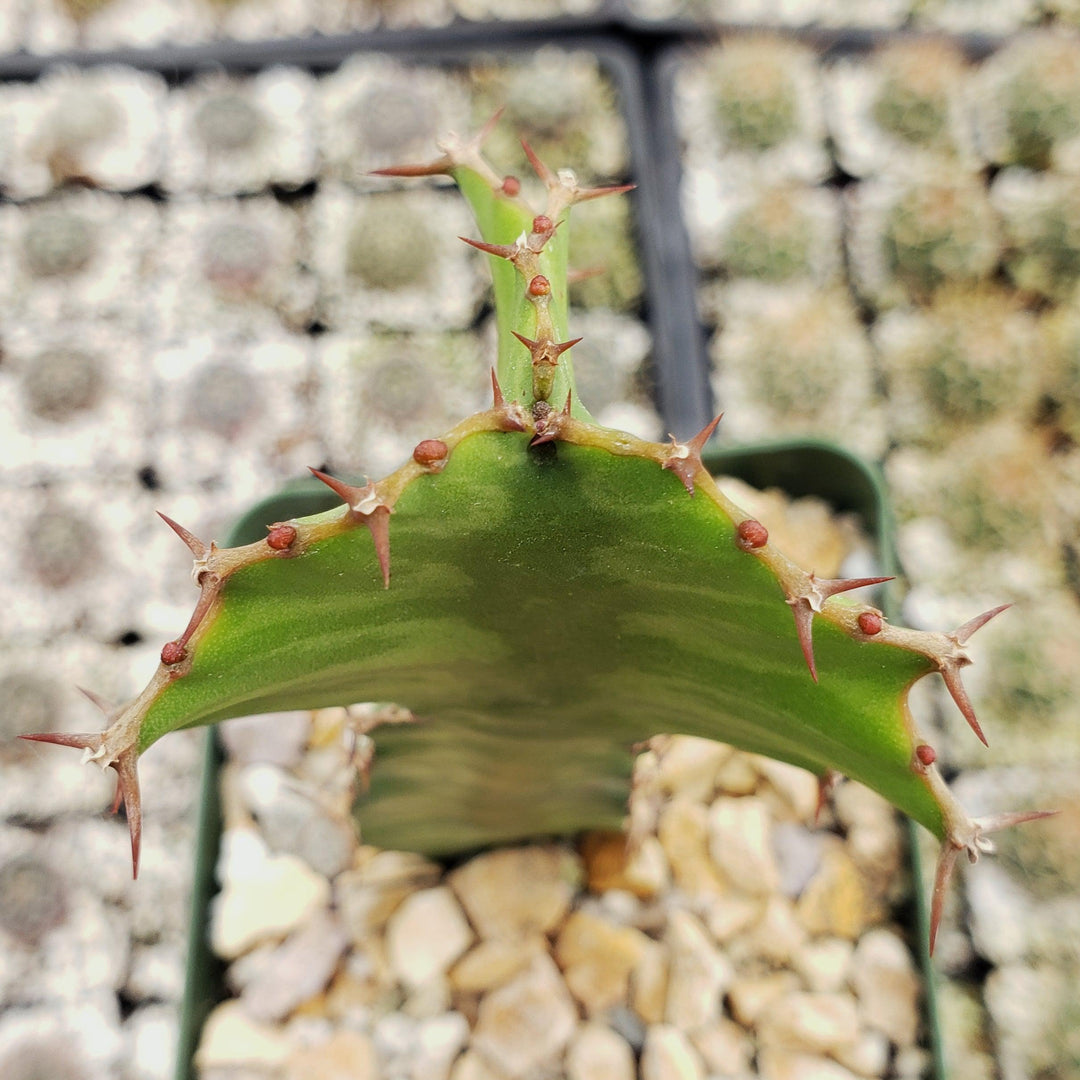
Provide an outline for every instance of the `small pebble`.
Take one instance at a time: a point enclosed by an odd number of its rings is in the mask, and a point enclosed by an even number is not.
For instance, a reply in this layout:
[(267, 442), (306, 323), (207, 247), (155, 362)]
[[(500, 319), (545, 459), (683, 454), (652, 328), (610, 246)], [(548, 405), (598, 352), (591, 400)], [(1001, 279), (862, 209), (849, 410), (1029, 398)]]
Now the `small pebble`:
[(572, 1037), (578, 1025), (578, 1013), (554, 963), (544, 955), (536, 958), (527, 970), (508, 983), (490, 993), (481, 1001), (472, 1041), (473, 1046), (511, 1080), (517, 1080), (554, 1064)]
[(567, 1080), (636, 1080), (634, 1054), (629, 1044), (609, 1027), (598, 1023), (586, 1023), (579, 1028), (568, 1047), (566, 1055), (566, 1070)]
[(396, 977), (406, 986), (416, 989), (436, 976), (445, 974), (456, 960), (464, 953), (475, 938), (450, 888), (440, 886), (410, 894), (390, 917), (386, 930), (386, 947), (390, 966)]
[(700, 1057), (686, 1035), (673, 1025), (655, 1025), (648, 1029), (641, 1059), (641, 1080), (705, 1080), (704, 1067)]
[(574, 856), (565, 849), (557, 846), (529, 846), (496, 850), (475, 857), (451, 873), (448, 880), (480, 935), (485, 938), (523, 936), (535, 932), (546, 933), (555, 928), (569, 909), (576, 883), (580, 878), (580, 866)]

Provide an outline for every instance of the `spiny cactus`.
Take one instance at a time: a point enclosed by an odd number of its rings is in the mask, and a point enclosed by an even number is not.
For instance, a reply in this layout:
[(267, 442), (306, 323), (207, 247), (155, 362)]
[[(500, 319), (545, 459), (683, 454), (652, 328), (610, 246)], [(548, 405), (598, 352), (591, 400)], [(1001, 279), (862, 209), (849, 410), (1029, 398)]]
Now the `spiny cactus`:
[(1039, 170), (1065, 165), (1074, 172), (1080, 124), (1080, 47), (1072, 36), (1066, 34), (1043, 33), (1018, 36), (984, 65), (979, 114), (980, 137), (987, 157), (994, 163), (1016, 164)]
[(852, 225), (848, 241), (853, 275), (859, 292), (878, 307), (888, 307), (907, 301), (926, 302), (946, 283), (975, 283), (989, 278), (996, 267), (1000, 251), (999, 227), (996, 215), (980, 179), (950, 170), (937, 164), (900, 183), (885, 180), (863, 184), (852, 203)]
[(878, 58), (882, 79), (873, 100), (872, 116), (884, 130), (906, 142), (918, 146), (939, 145), (947, 141), (952, 103), (964, 59), (954, 47), (944, 42), (902, 42), (882, 51)]
[(411, 710), (404, 722), (378, 727), (373, 765), (357, 804), (368, 843), (442, 854), (533, 835), (611, 826), (622, 821), (633, 746), (659, 731), (713, 737), (815, 772), (825, 793), (840, 772), (868, 784), (925, 826), (943, 842), (934, 892), (931, 944), (954, 861), (992, 850), (989, 834), (1044, 812), (969, 817), (949, 791), (906, 700), (912, 682), (937, 671), (977, 737), (984, 738), (961, 678), (970, 637), (1003, 608), (979, 614), (952, 632), (914, 631), (891, 625), (875, 606), (846, 596), (885, 578), (824, 579), (795, 565), (771, 544), (767, 529), (723, 496), (701, 459), (720, 417), (692, 438), (657, 444), (595, 423), (576, 393), (566, 322), (568, 215), (574, 204), (626, 189), (581, 187), (569, 171), (554, 172), (525, 147), (547, 195), (539, 214), (520, 197), (520, 183), (497, 175), (480, 153), (483, 134), (449, 141), (436, 161), (382, 170), (398, 177), (450, 174), (474, 210), (483, 239), (467, 241), (489, 255), (495, 283), (498, 352), (490, 407), (417, 444), (410, 459), (381, 481), (355, 484), (315, 471), (346, 505), (318, 515), (271, 523), (264, 541), (222, 549), (165, 519), (190, 550), (199, 598), (185, 631), (162, 648), (160, 667), (137, 698), (117, 708), (94, 697), (109, 720), (105, 732), (28, 734), (29, 739), (81, 748), (86, 759), (117, 771), (116, 807), (125, 806), (137, 871), (142, 812), (137, 757), (168, 732), (245, 714), (373, 700), (400, 702)]

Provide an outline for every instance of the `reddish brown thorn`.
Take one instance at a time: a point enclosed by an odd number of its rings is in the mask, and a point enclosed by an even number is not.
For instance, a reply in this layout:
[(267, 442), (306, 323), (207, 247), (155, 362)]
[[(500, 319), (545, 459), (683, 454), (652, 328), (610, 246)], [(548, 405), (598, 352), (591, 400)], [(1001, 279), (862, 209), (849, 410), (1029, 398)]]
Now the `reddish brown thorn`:
[(880, 613), (873, 611), (865, 611), (860, 613), (857, 619), (858, 625), (863, 634), (870, 636), (878, 635), (881, 631), (883, 626), (883, 619)]
[(541, 297), (549, 295), (551, 290), (550, 280), (543, 275), (535, 275), (529, 282), (527, 288), (528, 295), (532, 297)]
[(594, 266), (577, 269), (570, 269), (567, 273), (567, 285), (574, 285), (594, 278), (606, 273), (606, 266)]
[(132, 748), (121, 753), (112, 764), (118, 776), (118, 792), (124, 807), (130, 833), (133, 873), (133, 879), (138, 877), (141, 843), (141, 799), (137, 771), (137, 751)]
[(516, 331), (511, 330), (512, 335), (516, 338), (535, 356), (537, 352), (541, 349), (542, 343), (528, 338)]
[(980, 835), (1036, 820), (1039, 820), (1059, 815), (1060, 811), (1056, 810), (1042, 810), (1007, 812), (981, 817), (974, 819)]
[(971, 728), (982, 743), (988, 747), (988, 742), (977, 719), (974, 709), (960, 676), (960, 661), (951, 658), (939, 662), (939, 669), (951, 696)]
[(691, 439), (684, 443), (678, 443), (673, 436), (669, 455), (662, 464), (662, 468), (672, 471), (677, 475), (691, 496), (694, 494), (694, 475), (702, 467), (701, 452), (718, 425), (724, 414), (719, 414)]
[(318, 470), (309, 467), (312, 474), (325, 483), (347, 503), (351, 513), (357, 515), (368, 528), (372, 536), (385, 587), (389, 588), (390, 561), (389, 538), (389, 507), (378, 501), (378, 494), (375, 485), (370, 483), (361, 488), (354, 487)]
[(768, 531), (763, 524), (755, 519), (744, 519), (736, 528), (736, 541), (738, 546), (744, 550), (748, 551), (761, 548), (768, 542)]
[(366, 497), (371, 494), (371, 486), (360, 488), (346, 483), (328, 474), (309, 466), (309, 471), (318, 479), (329, 487), (352, 509)]
[(818, 579), (811, 573), (810, 578), (810, 591), (805, 595), (788, 598), (787, 602), (793, 611), (800, 646), (813, 679), (816, 683), (818, 679), (812, 648), (812, 623), (814, 613), (820, 611), (822, 603), (831, 596), (851, 590), (890, 581), (891, 577), (883, 577), (848, 579)]
[[(113, 761), (107, 763), (117, 772), (117, 788), (111, 811), (116, 812), (120, 805), (124, 805), (130, 831), (133, 866), (133, 876), (137, 878), (141, 840), (141, 803), (136, 769), (137, 751), (132, 747), (120, 753)], [(84, 751), (84, 759), (95, 759), (103, 756), (104, 732), (90, 733), (31, 733), (20, 735), (22, 739), (81, 749)], [(86, 691), (82, 691), (98, 704), (98, 700)], [(116, 710), (106, 709), (107, 716)]]
[(808, 598), (802, 596), (786, 600), (793, 612), (798, 639), (804, 658), (814, 682), (818, 683), (818, 677), (812, 643), (812, 624), (814, 611)]
[(511, 407), (507, 405), (496, 375), (495, 369), (491, 367), (491, 376), (493, 395), (493, 410), (498, 414), (501, 430), (524, 432), (526, 428), (525, 421), (520, 409), (515, 402)]
[(503, 259), (512, 260), (518, 249), (513, 245), (505, 245), (486, 243), (488, 242), (474, 240), (460, 235), (459, 239), (473, 247), (492, 255)]
[(691, 449), (699, 455), (715, 431), (723, 416), (723, 413), (719, 414), (690, 440), (687, 444)]
[(493, 395), (493, 408), (498, 410), (505, 408), (506, 403), (498, 380), (495, 368), (493, 366), (490, 370)]
[(111, 721), (118, 709), (115, 705), (93, 691), (78, 685), (77, 689), (93, 704), (99, 709), (108, 721)]
[(960, 646), (964, 645), (974, 633), (996, 616), (1011, 607), (1011, 603), (1006, 603), (983, 613), (969, 620), (950, 635)]
[(818, 579), (812, 575), (813, 586), (823, 600), (837, 594), (894, 580), (891, 576), (848, 579)]
[(835, 770), (829, 769), (817, 777), (818, 785), (818, 793), (814, 819), (815, 826), (819, 823), (821, 814), (824, 809), (830, 795), (841, 779), (841, 774)]
[(580, 189), (575, 193), (574, 198), (575, 203), (586, 201), (610, 195), (616, 195), (625, 193), (634, 189), (638, 185), (632, 184), (615, 185), (586, 189)]
[(484, 144), (494, 131), (505, 110), (505, 104), (495, 109), (492, 114), (479, 131), (470, 141), (472, 145), (478, 149)]
[(449, 448), (445, 442), (437, 439), (428, 439), (422, 441), (415, 447), (412, 455), (415, 462), (421, 465), (429, 467), (444, 463), (449, 452)]
[(170, 666), (175, 665), (185, 659), (186, 655), (186, 648), (183, 642), (175, 640), (165, 644), (161, 651), (160, 658), (163, 665)]
[(444, 157), (428, 163), (405, 164), (372, 170), (369, 175), (378, 176), (412, 178), (418, 177), (447, 174), (454, 165), (448, 158)]
[(176, 534), (182, 540), (192, 553), (196, 560), (202, 559), (206, 556), (208, 549), (206, 545), (185, 528), (158, 510), (158, 515)]
[[(951, 655), (933, 657), (945, 682), (947, 689), (969, 725), (983, 744), (988, 746), (988, 742), (977, 720), (973, 706), (961, 680), (960, 669), (971, 662), (970, 657), (959, 651)], [(978, 615), (964, 624), (951, 634), (946, 635), (961, 649), (975, 632), (996, 616), (1012, 605), (1004, 604)]]
[(525, 138), (521, 138), (521, 144), (530, 164), (543, 184), (549, 189), (558, 186), (559, 182), (556, 174), (541, 161)]
[(962, 849), (946, 838), (942, 843), (938, 858), (932, 895), (929, 934), (929, 954), (933, 955), (948, 886), (959, 854)]
[(502, 193), (511, 198), (515, 197), (520, 193), (521, 187), (520, 179), (512, 175), (507, 175), (503, 180), (501, 186)]
[(110, 814), (117, 814), (123, 803), (123, 790), (118, 776), (117, 775), (113, 801), (110, 807)]
[(924, 767), (928, 767), (934, 764), (937, 758), (936, 750), (928, 744), (923, 743), (916, 746), (915, 751), (915, 756), (919, 763)]
[(551, 340), (535, 341), (515, 331), (511, 331), (512, 335), (516, 337), (530, 352), (534, 364), (539, 363), (555, 364), (563, 353), (579, 343), (583, 338), (572, 339), (562, 343), (557, 343)]
[(389, 589), (390, 577), (389, 508), (384, 506), (380, 506), (365, 517), (365, 522), (371, 534), (382, 575), (385, 589)]
[(296, 541), (298, 532), (295, 526), (281, 522), (271, 525), (266, 539), (268, 546), (274, 550), (281, 551), (288, 550)]
[(100, 748), (103, 738), (103, 733), (57, 733), (29, 733), (17, 735), (20, 739), (69, 747), (95, 752)]

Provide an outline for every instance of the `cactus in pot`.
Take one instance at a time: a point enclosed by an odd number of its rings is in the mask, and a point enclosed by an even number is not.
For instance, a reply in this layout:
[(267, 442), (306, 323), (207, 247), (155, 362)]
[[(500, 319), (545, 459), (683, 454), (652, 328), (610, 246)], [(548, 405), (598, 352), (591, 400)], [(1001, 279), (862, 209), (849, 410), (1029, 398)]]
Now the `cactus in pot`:
[(950, 633), (892, 627), (877, 608), (848, 594), (886, 579), (822, 579), (794, 564), (771, 544), (766, 528), (724, 497), (701, 460), (719, 417), (691, 439), (658, 444), (596, 424), (575, 390), (567, 312), (569, 216), (574, 204), (625, 189), (581, 187), (569, 171), (554, 172), (525, 147), (547, 194), (542, 209), (526, 204), (518, 179), (497, 175), (481, 154), (482, 136), (447, 142), (434, 163), (383, 170), (394, 176), (451, 175), (473, 210), (494, 277), (498, 347), (490, 407), (419, 443), (408, 461), (384, 479), (355, 485), (316, 471), (345, 504), (324, 514), (272, 523), (264, 541), (223, 549), (166, 520), (191, 550), (199, 598), (184, 633), (163, 647), (160, 664), (143, 693), (119, 708), (99, 701), (108, 721), (104, 732), (24, 736), (82, 749), (86, 759), (117, 771), (116, 807), (125, 806), (137, 871), (142, 807), (136, 760), (166, 733), (247, 714), (375, 700), (399, 702), (406, 720), (374, 731), (375, 756), (356, 806), (366, 842), (442, 855), (503, 841), (617, 825), (623, 819), (634, 746), (660, 731), (711, 737), (806, 768), (819, 777), (823, 793), (840, 773), (869, 785), (936, 835), (942, 844), (934, 895), (932, 936), (955, 859), (992, 850), (988, 834), (1041, 812), (971, 818), (949, 792), (906, 701), (912, 683), (937, 671), (977, 736), (983, 736), (960, 677), (969, 637), (1002, 608), (979, 615)]

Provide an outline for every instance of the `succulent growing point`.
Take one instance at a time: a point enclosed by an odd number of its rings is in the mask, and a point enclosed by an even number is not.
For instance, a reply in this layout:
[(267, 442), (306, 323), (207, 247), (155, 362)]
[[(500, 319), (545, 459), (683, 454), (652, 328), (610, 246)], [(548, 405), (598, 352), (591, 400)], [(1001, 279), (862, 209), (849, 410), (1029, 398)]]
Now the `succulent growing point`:
[(994, 608), (951, 632), (914, 631), (889, 624), (878, 609), (849, 595), (886, 579), (827, 580), (797, 566), (774, 547), (766, 529), (723, 495), (701, 459), (719, 416), (692, 438), (656, 443), (596, 424), (576, 392), (567, 319), (568, 215), (575, 204), (626, 189), (581, 187), (572, 172), (551, 170), (526, 146), (547, 198), (535, 209), (483, 159), (481, 135), (447, 142), (435, 161), (383, 170), (389, 176), (451, 175), (472, 207), (494, 276), (498, 343), (490, 406), (419, 442), (409, 459), (383, 480), (352, 483), (312, 469), (345, 505), (319, 515), (269, 523), (265, 539), (240, 547), (217, 547), (164, 518), (191, 552), (199, 600), (183, 634), (165, 645), (157, 672), (137, 698), (116, 708), (93, 697), (109, 721), (104, 732), (24, 736), (82, 749), (86, 759), (117, 771), (116, 806), (125, 806), (137, 871), (142, 808), (137, 757), (168, 732), (247, 714), (375, 700), (399, 702), (414, 720), (377, 729), (370, 781), (355, 803), (367, 842), (439, 855), (535, 835), (566, 833), (621, 824), (636, 746), (660, 731), (711, 737), (812, 770), (825, 792), (839, 773), (866, 782), (943, 842), (934, 896), (934, 928), (955, 858), (992, 850), (987, 834), (1040, 812), (971, 818), (951, 795), (906, 700), (912, 682), (937, 671), (977, 736), (984, 737), (961, 681), (970, 636), (1003, 609)]

